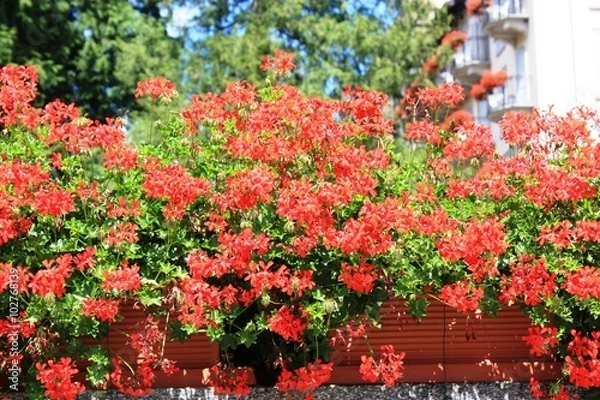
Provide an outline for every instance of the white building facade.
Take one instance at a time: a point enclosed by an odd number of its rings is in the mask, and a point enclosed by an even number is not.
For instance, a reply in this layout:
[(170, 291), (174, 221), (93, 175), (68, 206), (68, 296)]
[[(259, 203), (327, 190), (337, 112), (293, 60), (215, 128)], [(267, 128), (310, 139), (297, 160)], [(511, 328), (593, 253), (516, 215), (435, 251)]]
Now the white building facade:
[(499, 152), (504, 153), (509, 149), (500, 139), (501, 135), (500, 127), (496, 124), (505, 112), (518, 110), (529, 111), (535, 107), (544, 110), (551, 106), (555, 112), (563, 113), (578, 105), (584, 105), (600, 109), (600, 0), (494, 0), (493, 4), (480, 14), (466, 15), (458, 28), (469, 35), (469, 39), (457, 53), (449, 71), (457, 81), (468, 87), (478, 82), (484, 70), (489, 69), (493, 71), (506, 70), (509, 76), (504, 86), (496, 88), (486, 100), (469, 102), (468, 109), (479, 123), (490, 124)]

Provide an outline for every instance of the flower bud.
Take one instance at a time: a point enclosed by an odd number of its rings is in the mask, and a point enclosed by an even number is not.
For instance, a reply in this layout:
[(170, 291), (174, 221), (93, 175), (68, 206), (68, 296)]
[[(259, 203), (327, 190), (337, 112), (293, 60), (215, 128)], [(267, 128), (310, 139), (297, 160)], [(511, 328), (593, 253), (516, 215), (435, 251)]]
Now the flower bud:
[(240, 222), (240, 226), (242, 229), (251, 228), (252, 228), (253, 224), (253, 221), (248, 219), (242, 219)]
[(323, 307), (324, 311), (328, 314), (330, 314), (337, 310), (338, 309), (337, 302), (333, 299), (325, 299), (323, 303)]
[(269, 305), (271, 303), (271, 299), (269, 293), (265, 291), (266, 292), (263, 292), (260, 298), (261, 305), (265, 306), (265, 307)]
[(295, 225), (293, 221), (289, 221), (289, 219), (285, 224), (283, 228), (286, 233), (293, 233), (295, 230)]

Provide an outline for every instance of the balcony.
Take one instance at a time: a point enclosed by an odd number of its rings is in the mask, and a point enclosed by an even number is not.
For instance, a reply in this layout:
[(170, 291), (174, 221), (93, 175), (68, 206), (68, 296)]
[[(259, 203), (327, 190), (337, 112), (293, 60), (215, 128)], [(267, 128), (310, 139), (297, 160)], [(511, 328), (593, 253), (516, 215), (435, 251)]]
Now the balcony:
[(470, 36), (461, 48), (457, 52), (454, 57), (453, 68), (452, 75), (464, 85), (469, 86), (478, 83), (485, 70), (490, 68), (489, 38), (486, 34), (479, 36)]
[(515, 44), (527, 35), (528, 29), (528, 17), (524, 12), (521, 0), (496, 0), (493, 6), (488, 8), (488, 13), (490, 20), (485, 29), (488, 34), (496, 39)]
[(529, 112), (533, 110), (533, 104), (531, 97), (528, 77), (524, 76), (515, 76), (510, 78), (505, 82), (504, 86), (495, 88), (492, 94), (488, 95), (489, 110), (488, 119), (493, 122), (498, 122), (506, 112), (513, 111), (518, 111)]
[(489, 104), (487, 100), (475, 100), (473, 106), (474, 111), (473, 116), (475, 124), (483, 125), (489, 127), (491, 126), (491, 122), (489, 118)]

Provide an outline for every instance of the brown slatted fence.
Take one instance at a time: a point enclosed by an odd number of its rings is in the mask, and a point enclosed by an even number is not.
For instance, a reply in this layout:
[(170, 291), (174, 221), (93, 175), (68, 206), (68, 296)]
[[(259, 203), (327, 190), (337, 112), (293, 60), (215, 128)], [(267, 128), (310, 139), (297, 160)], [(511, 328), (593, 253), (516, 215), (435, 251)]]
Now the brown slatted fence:
[[(197, 334), (181, 343), (177, 340), (173, 341), (167, 340), (165, 346), (164, 357), (172, 360), (176, 360), (176, 364), (181, 371), (169, 377), (158, 372), (154, 387), (178, 387), (199, 386), (206, 385), (207, 369), (219, 361), (219, 344), (211, 342), (205, 334)], [(147, 314), (141, 309), (137, 309), (131, 304), (127, 304), (121, 307), (122, 320), (111, 324), (108, 334), (107, 343), (111, 352), (117, 354), (130, 364), (135, 365), (137, 354), (127, 343), (131, 334), (142, 330), (142, 326), (138, 323), (145, 320)], [(159, 326), (164, 327), (164, 320), (161, 320)]]
[(358, 371), (361, 356), (370, 354), (372, 348), (377, 355), (382, 345), (392, 344), (395, 350), (406, 352), (404, 378), (404, 382), (431, 382), (496, 381), (501, 380), (528, 381), (532, 372), (540, 379), (548, 379), (560, 375), (560, 364), (531, 356), (522, 338), (530, 325), (529, 319), (518, 308), (511, 308), (500, 311), (497, 318), (466, 316), (438, 302), (433, 302), (428, 308), (427, 316), (420, 322), (410, 316), (402, 301), (394, 300), (385, 304), (382, 313), (382, 329), (367, 328), (367, 339), (355, 338), (350, 342), (337, 345), (332, 359), (336, 365), (332, 383), (352, 384), (360, 382), (360, 375)]

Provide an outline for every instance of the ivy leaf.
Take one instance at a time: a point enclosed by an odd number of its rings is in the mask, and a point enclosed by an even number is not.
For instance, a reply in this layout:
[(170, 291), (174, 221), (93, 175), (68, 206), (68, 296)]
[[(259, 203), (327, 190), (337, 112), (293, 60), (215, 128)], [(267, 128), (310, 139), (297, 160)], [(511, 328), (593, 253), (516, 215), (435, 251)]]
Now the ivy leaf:
[(94, 346), (87, 350), (87, 358), (91, 365), (87, 367), (87, 373), (88, 371), (87, 379), (93, 386), (98, 387), (105, 383), (107, 375), (110, 371), (111, 362), (107, 351), (98, 346)]
[(238, 337), (237, 341), (241, 344), (245, 345), (248, 349), (249, 348), (257, 342), (257, 334), (256, 334), (254, 326), (252, 324), (248, 324), (244, 329), (238, 333)]
[(239, 336), (235, 334), (225, 334), (220, 337), (219, 341), (221, 348), (225, 352), (229, 350), (235, 350), (237, 347), (241, 342), (241, 335)]
[(159, 307), (162, 303), (162, 295), (160, 291), (151, 289), (151, 288), (146, 287), (139, 293), (139, 297), (140, 303), (146, 307), (154, 305)]
[(414, 316), (420, 321), (426, 316), (427, 312), (427, 308), (430, 303), (424, 298), (410, 298), (406, 303), (410, 310), (410, 313)]
[(170, 336), (171, 340), (177, 339), (180, 343), (184, 343), (188, 339), (191, 337), (195, 330), (192, 325), (184, 325), (178, 321), (173, 322), (169, 323)]

